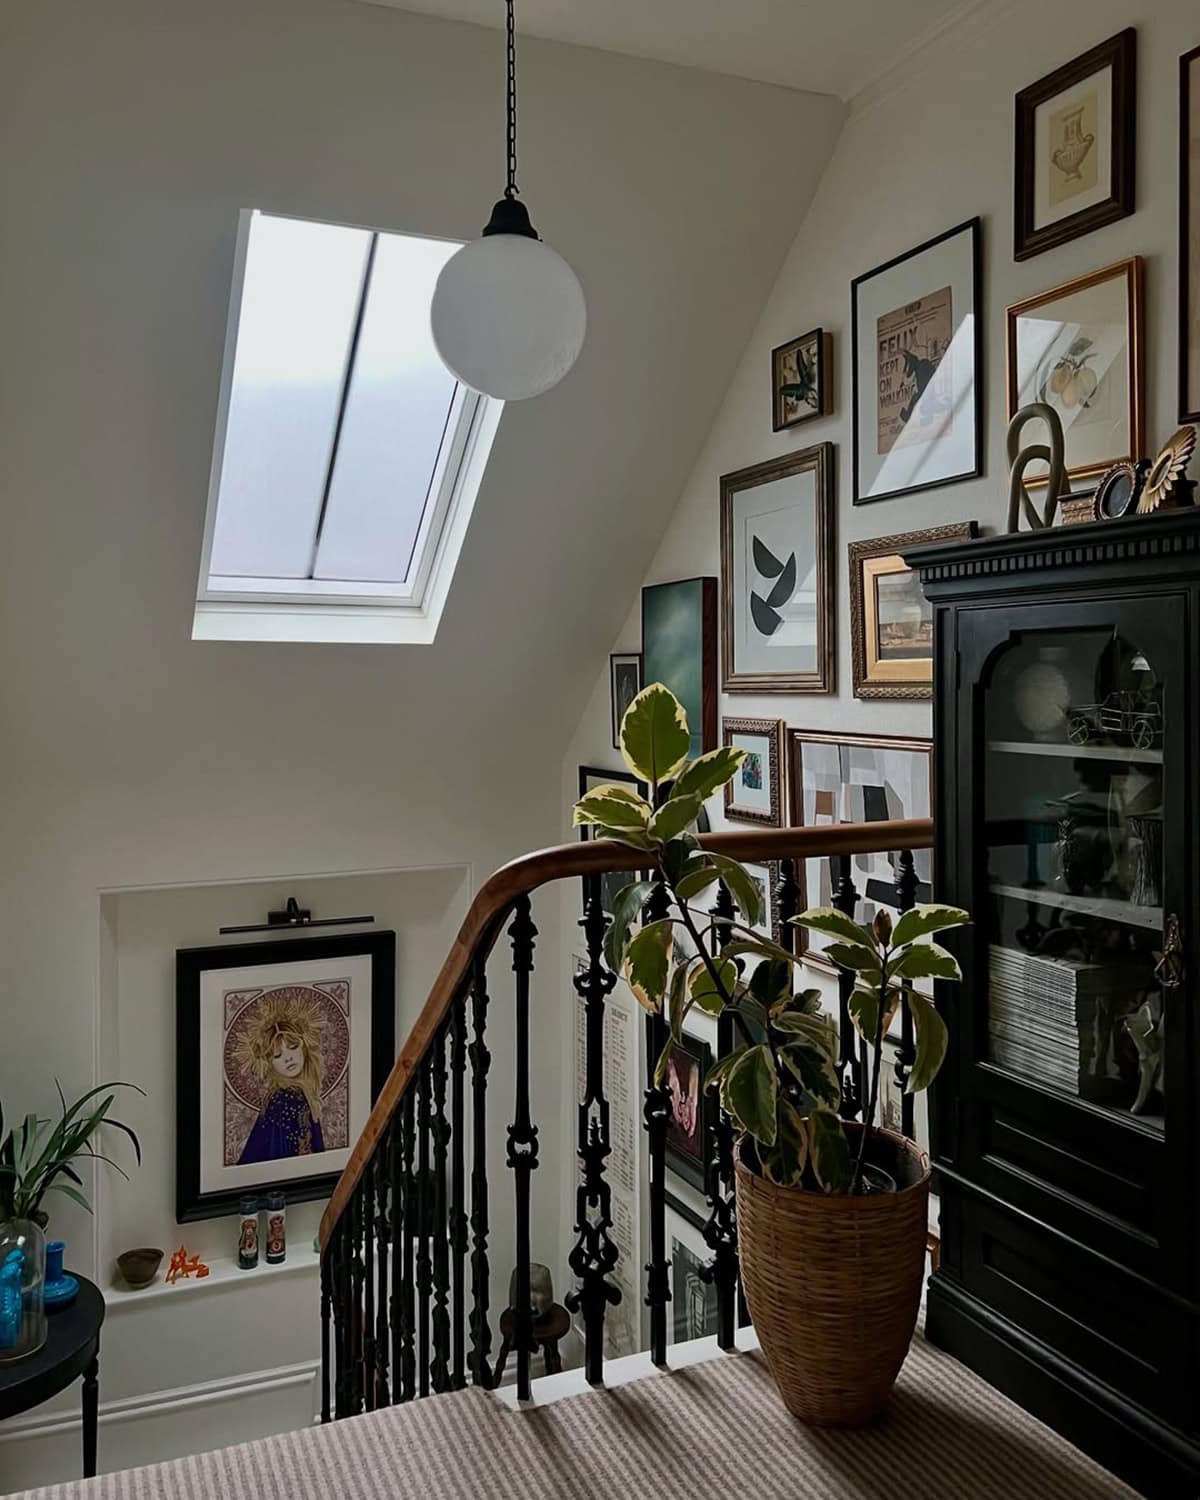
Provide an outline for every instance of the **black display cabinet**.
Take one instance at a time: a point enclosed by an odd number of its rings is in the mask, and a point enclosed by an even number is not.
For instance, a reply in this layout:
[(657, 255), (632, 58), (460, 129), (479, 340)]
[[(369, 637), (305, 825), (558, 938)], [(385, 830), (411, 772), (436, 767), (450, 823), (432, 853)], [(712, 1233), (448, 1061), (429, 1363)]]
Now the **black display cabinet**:
[(1196, 957), (1200, 907), (1197, 819), (1200, 766), (1200, 515), (1200, 509), (921, 548), (908, 554), (935, 612), (935, 895), (972, 911), (974, 924), (956, 936), (965, 979), (941, 996), (952, 1042), (932, 1098), (932, 1142), (941, 1201), (942, 1259), (928, 1291), (927, 1336), (1148, 1495), (1200, 1495), (1200, 1417)]

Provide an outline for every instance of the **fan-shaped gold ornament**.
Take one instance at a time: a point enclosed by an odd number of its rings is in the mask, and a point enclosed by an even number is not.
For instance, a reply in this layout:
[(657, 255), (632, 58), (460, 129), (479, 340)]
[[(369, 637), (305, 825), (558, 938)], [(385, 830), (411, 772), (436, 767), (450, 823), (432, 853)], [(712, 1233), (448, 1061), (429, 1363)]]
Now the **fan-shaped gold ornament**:
[(1154, 461), (1147, 476), (1137, 508), (1139, 514), (1149, 513), (1159, 508), (1170, 494), (1176, 483), (1186, 470), (1196, 445), (1196, 429), (1190, 426), (1178, 429), (1167, 442)]

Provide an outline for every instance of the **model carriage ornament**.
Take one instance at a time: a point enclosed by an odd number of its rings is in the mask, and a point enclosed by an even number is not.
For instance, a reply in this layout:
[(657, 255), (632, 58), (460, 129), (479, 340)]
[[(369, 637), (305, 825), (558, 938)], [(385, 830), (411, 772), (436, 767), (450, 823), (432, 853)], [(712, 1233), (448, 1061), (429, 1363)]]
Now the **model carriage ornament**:
[(1069, 706), (1066, 712), (1067, 738), (1072, 745), (1084, 746), (1094, 740), (1125, 741), (1138, 750), (1148, 750), (1161, 743), (1163, 721), (1162, 708), (1153, 690), (1115, 690), (1099, 703)]

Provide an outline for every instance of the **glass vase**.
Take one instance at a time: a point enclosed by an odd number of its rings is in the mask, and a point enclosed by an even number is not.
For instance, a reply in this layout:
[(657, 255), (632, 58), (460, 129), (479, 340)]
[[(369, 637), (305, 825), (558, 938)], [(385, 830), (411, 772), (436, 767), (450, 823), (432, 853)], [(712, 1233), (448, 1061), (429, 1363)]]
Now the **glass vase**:
[(0, 1364), (13, 1362), (37, 1351), (46, 1341), (47, 1329), (44, 1295), (46, 1261), (46, 1242), (43, 1230), (32, 1220), (16, 1219), (0, 1223)]

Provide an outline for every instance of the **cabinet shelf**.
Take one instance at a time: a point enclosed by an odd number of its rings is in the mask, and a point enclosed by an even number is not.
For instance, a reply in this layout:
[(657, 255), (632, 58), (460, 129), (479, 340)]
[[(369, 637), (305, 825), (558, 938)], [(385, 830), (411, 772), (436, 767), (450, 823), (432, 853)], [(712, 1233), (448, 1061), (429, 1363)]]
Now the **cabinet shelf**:
[(1164, 755), (1161, 749), (1138, 749), (1120, 746), (1074, 745), (1066, 743), (1011, 740), (988, 740), (987, 747), (991, 752), (1047, 757), (1105, 760), (1125, 763), (1162, 764)]
[(1074, 895), (1045, 888), (1030, 888), (993, 882), (988, 887), (992, 894), (1023, 902), (1072, 911), (1081, 914), (1104, 918), (1153, 931), (1161, 931), (1163, 923), (1163, 908), (1136, 905), (1120, 899)]

